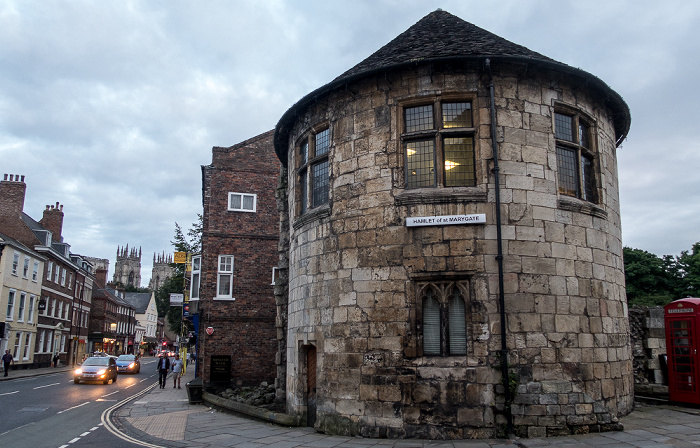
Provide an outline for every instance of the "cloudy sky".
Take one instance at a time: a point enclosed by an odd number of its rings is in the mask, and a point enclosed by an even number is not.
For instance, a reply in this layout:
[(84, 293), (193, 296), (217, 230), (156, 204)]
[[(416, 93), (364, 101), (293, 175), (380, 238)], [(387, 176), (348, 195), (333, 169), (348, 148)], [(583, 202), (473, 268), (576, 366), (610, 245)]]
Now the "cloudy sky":
[(64, 204), (64, 237), (75, 253), (109, 259), (111, 276), (118, 246), (140, 246), (143, 251), (142, 285), (147, 286), (153, 253), (170, 252), (175, 222), (188, 229), (201, 211), (201, 165), (210, 164), (212, 146), (230, 146), (273, 128), (283, 113), (297, 100), (352, 67), (438, 7), (511, 41), (600, 77), (624, 98), (632, 112), (632, 128), (618, 152), (624, 245), (658, 254), (678, 255), (700, 240), (700, 136), (693, 112), (700, 104), (697, 84), (700, 78), (700, 1), (592, 1), (470, 1), (356, 0), (104, 1), (0, 0), (0, 173), (26, 175), (25, 212), (39, 220), (46, 204)]

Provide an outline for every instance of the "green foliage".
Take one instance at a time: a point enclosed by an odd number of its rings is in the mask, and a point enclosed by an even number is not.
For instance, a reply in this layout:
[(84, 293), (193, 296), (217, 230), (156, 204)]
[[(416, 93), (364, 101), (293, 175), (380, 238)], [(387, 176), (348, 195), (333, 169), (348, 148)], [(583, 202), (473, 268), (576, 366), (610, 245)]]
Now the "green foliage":
[(685, 297), (700, 297), (700, 243), (695, 243), (690, 251), (684, 251), (678, 256), (664, 255), (662, 258), (641, 249), (623, 248), (623, 252), (628, 303), (632, 305), (642, 305), (653, 306), (664, 305), (672, 301)]
[[(184, 274), (185, 276), (185, 264), (170, 264), (173, 269), (173, 276), (166, 279), (160, 287), (155, 293), (156, 304), (159, 317), (166, 317), (171, 331), (180, 334), (182, 329), (182, 307), (170, 307), (170, 294), (175, 293), (182, 294), (185, 289)], [(198, 220), (187, 232), (187, 238), (177, 222), (175, 224), (175, 232), (174, 239), (171, 243), (176, 251), (192, 253), (201, 253), (201, 239), (203, 218), (201, 214), (198, 214)]]

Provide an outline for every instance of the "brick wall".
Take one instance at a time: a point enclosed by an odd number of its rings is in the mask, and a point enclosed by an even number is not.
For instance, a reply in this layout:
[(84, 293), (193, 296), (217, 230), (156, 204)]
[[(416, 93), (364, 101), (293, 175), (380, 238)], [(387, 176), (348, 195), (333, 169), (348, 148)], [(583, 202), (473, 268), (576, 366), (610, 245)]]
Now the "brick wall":
[[(210, 381), (210, 363), (212, 355), (231, 356), (230, 382), (237, 385), (256, 385), (263, 381), (273, 382), (276, 376), (275, 357), (277, 342), (275, 323), (276, 310), (272, 282), (272, 267), (277, 266), (278, 216), (275, 195), (279, 164), (272, 147), (272, 131), (228, 148), (214, 147), (212, 164), (204, 167), (202, 265), (199, 312), (200, 316), (199, 353), (204, 384)], [(216, 300), (218, 255), (230, 255), (234, 257), (233, 300)], [(257, 194), (256, 213), (228, 211), (228, 192)], [(203, 330), (208, 327), (214, 327), (214, 333), (208, 336)]]

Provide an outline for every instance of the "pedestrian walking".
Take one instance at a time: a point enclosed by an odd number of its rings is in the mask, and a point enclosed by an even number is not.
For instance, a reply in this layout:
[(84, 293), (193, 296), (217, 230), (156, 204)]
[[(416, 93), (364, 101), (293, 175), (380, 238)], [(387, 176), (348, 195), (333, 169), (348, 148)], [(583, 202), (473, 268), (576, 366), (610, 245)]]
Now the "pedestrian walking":
[(4, 367), (4, 376), (7, 377), (9, 373), (10, 367), (11, 364), (14, 363), (13, 357), (9, 350), (6, 350), (4, 356), (3, 354), (2, 359)]
[(54, 368), (58, 367), (59, 357), (58, 353), (55, 353), (53, 359), (53, 366)]
[(164, 389), (166, 382), (168, 372), (170, 368), (170, 361), (168, 357), (161, 354), (158, 361), (157, 366), (157, 371), (159, 374), (159, 384), (161, 389)]
[(178, 387), (176, 388), (181, 389), (180, 384), (182, 374), (183, 370), (183, 362), (180, 358), (179, 354), (176, 354), (175, 359), (172, 364), (172, 368), (174, 384), (173, 388)]

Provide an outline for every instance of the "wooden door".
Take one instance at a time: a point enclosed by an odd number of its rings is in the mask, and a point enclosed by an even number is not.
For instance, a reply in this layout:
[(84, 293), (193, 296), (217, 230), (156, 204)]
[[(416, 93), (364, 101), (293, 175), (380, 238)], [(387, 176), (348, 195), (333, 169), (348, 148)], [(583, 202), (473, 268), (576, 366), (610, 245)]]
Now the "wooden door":
[(312, 346), (309, 346), (306, 351), (306, 372), (307, 382), (306, 386), (307, 408), (307, 426), (313, 427), (316, 420), (316, 378), (317, 358), (316, 347)]

